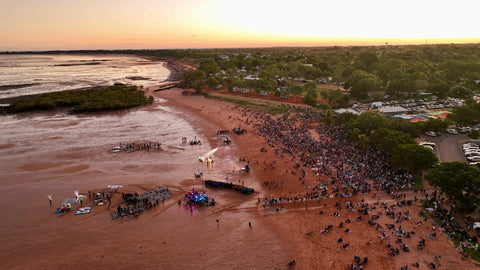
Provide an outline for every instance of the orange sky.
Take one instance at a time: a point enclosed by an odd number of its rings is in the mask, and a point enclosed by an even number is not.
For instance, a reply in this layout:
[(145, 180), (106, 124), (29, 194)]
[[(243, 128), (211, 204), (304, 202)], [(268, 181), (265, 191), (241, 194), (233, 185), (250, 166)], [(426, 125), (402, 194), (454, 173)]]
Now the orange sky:
[(0, 0), (0, 51), (15, 50), (121, 49), (126, 48), (138, 49), (173, 48), (248, 47), (283, 46), (362, 45), (407, 44), (441, 43), (480, 43), (480, 24), (476, 16), (480, 8), (480, 1), (406, 0), (344, 0), (328, 1), (238, 0), (93, 0), (74, 1), (57, 0)]

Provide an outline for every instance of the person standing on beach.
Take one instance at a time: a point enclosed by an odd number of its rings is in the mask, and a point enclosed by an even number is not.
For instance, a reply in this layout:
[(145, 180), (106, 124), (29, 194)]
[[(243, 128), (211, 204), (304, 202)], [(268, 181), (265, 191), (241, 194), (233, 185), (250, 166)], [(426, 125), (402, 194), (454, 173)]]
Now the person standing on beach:
[(252, 228), (252, 225), (250, 221), (249, 222), (249, 227)]
[(52, 199), (53, 195), (47, 195), (47, 198), (48, 196), (50, 207), (52, 204)]

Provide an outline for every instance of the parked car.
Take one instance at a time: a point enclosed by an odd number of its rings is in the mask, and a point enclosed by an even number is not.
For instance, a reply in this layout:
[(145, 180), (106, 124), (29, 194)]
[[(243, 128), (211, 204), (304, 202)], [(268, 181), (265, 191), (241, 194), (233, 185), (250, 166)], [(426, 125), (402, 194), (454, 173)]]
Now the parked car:
[(480, 152), (468, 152), (470, 153), (465, 153), (465, 155), (467, 158), (467, 159), (471, 160), (468, 158), (479, 157), (480, 157)]
[(467, 157), (467, 161), (468, 160), (471, 162), (480, 162), (480, 156), (474, 156), (472, 157)]
[(447, 129), (446, 132), (453, 135), (457, 135), (459, 133), (454, 129)]
[(457, 131), (461, 133), (466, 133), (467, 132), (465, 128), (461, 127), (456, 129), (458, 130)]
[(464, 128), (466, 132), (471, 132), (472, 130), (472, 128), (470, 127), (466, 127)]
[(425, 146), (429, 146), (433, 148), (436, 147), (436, 144), (432, 142), (421, 142), (418, 144)]
[(431, 131), (425, 133), (427, 136), (436, 137), (437, 135), (435, 132)]

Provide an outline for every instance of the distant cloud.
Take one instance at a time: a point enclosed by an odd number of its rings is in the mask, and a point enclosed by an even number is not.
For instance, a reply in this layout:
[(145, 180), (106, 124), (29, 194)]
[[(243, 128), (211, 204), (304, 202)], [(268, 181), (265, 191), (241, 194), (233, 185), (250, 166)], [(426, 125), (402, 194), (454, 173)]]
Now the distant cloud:
[(189, 35), (190, 38), (197, 38), (197, 35), (193, 34)]

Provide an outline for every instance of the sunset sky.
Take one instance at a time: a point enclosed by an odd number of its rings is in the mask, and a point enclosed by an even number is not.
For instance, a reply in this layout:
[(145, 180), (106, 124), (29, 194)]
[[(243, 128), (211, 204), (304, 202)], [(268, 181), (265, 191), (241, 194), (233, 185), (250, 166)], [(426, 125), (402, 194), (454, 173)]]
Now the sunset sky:
[(135, 49), (239, 47), (293, 46), (356, 45), (411, 44), (438, 43), (480, 43), (480, 23), (478, 19), (480, 1), (452, 0), (351, 0), (317, 1), (299, 0), (292, 1), (276, 0), (119, 0), (0, 0), (0, 51), (15, 50), (121, 49), (128, 48)]

